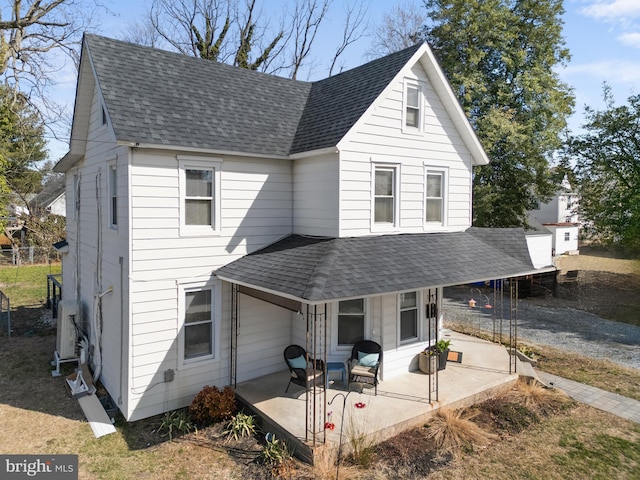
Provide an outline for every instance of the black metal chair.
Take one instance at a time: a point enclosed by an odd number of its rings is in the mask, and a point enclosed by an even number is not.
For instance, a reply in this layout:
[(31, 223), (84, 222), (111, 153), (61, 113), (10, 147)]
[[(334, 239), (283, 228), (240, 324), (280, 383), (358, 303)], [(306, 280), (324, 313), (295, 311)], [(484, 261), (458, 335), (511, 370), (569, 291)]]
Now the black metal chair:
[(352, 383), (368, 383), (374, 385), (375, 395), (377, 395), (377, 386), (379, 382), (379, 369), (383, 359), (383, 353), (381, 345), (371, 340), (362, 340), (355, 343), (352, 349), (351, 357), (348, 362), (349, 368), (349, 388)]
[(287, 392), (291, 383), (308, 388), (312, 385), (320, 386), (324, 387), (325, 379), (325, 366), (323, 361), (319, 359), (312, 361), (307, 354), (304, 348), (298, 345), (288, 345), (284, 351), (284, 359), (289, 369), (291, 375), (285, 392)]

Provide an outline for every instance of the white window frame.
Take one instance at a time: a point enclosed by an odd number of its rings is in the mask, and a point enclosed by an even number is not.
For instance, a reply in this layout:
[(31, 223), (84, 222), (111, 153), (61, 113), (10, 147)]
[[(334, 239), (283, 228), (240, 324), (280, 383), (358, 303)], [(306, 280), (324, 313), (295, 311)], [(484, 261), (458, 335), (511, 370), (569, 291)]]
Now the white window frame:
[(112, 229), (118, 229), (118, 222), (119, 218), (118, 213), (118, 173), (116, 160), (108, 163), (107, 167), (108, 169), (108, 198), (109, 224)]
[(570, 232), (564, 232), (564, 241), (566, 242), (571, 241), (571, 236)]
[[(353, 344), (348, 344), (339, 345), (338, 342), (339, 320), (339, 300), (331, 304), (332, 318), (331, 338), (332, 348), (333, 352), (339, 352), (346, 351), (351, 352)], [(359, 298), (345, 299), (343, 300), (356, 300), (363, 299), (364, 316), (363, 337), (365, 339), (369, 339), (370, 325), (370, 303), (369, 298), (363, 297), (357, 297)]]
[[(178, 284), (178, 361), (179, 368), (185, 368), (200, 365), (204, 362), (218, 361), (220, 357), (221, 307), (221, 283), (218, 281), (203, 281), (201, 282), (187, 282)], [(200, 292), (206, 290), (211, 290), (211, 330), (212, 334), (211, 343), (211, 353), (206, 355), (202, 355), (191, 358), (185, 358), (186, 324), (185, 320), (186, 310), (186, 295), (191, 292)]]
[[(421, 341), (423, 334), (422, 326), (423, 324), (422, 307), (421, 309), (422, 301), (422, 291), (416, 291), (404, 292), (397, 295), (397, 333), (398, 345), (407, 345), (416, 343)], [(417, 336), (406, 339), (401, 339), (401, 317), (403, 311), (406, 311), (416, 309), (416, 332)], [(402, 296), (406, 293), (416, 293), (416, 303), (415, 307), (403, 309), (401, 303)]]
[[(401, 173), (399, 164), (391, 163), (373, 163), (371, 176), (372, 180), (371, 187), (371, 231), (393, 231), (399, 227), (400, 182), (400, 177)], [(376, 171), (390, 171), (393, 175), (393, 205), (392, 209), (393, 217), (393, 222), (376, 222), (375, 216), (376, 212), (376, 198), (379, 197), (376, 193)]]
[[(425, 227), (427, 230), (439, 227), (446, 227), (448, 223), (448, 204), (447, 200), (448, 196), (448, 169), (444, 168), (437, 168), (425, 166), (424, 179), (423, 183), (424, 187), (424, 205), (423, 220)], [(427, 181), (429, 175), (441, 175), (441, 211), (442, 217), (441, 221), (427, 221), (427, 206), (429, 199), (427, 192)]]
[[(402, 125), (402, 129), (404, 133), (411, 133), (416, 134), (424, 132), (424, 89), (420, 81), (412, 79), (405, 79), (404, 83), (403, 96)], [(407, 111), (410, 108), (417, 109), (418, 122), (418, 126), (407, 125), (408, 118)], [(417, 89), (418, 99), (418, 106), (409, 105), (409, 88), (413, 88)]]
[[(221, 200), (220, 189), (221, 183), (220, 179), (222, 162), (222, 158), (213, 158), (182, 156), (178, 156), (179, 172), (180, 214), (180, 234), (183, 236), (198, 236), (219, 235), (221, 226)], [(213, 193), (211, 200), (213, 204), (211, 209), (212, 217), (210, 225), (189, 225), (185, 223), (186, 219), (186, 201), (188, 198), (186, 195), (186, 170), (208, 170), (212, 172), (212, 183)]]

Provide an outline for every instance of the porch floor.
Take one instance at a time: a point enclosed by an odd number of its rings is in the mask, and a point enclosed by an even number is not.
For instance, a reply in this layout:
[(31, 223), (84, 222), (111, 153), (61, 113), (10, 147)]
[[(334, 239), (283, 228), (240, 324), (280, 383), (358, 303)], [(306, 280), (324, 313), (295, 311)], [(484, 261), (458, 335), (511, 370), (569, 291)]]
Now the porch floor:
[[(347, 386), (341, 382), (339, 372), (334, 372), (331, 377), (332, 381), (326, 393), (327, 413), (332, 412), (328, 420), (336, 425), (333, 431), (326, 430), (326, 441), (329, 448), (337, 447), (339, 441), (343, 404), (345, 412), (343, 448), (348, 447), (348, 438), (354, 435), (367, 434), (373, 442), (380, 442), (410, 428), (423, 424), (439, 408), (446, 406), (458, 408), (479, 402), (493, 395), (495, 391), (514, 382), (518, 377), (517, 373), (509, 374), (509, 355), (503, 346), (454, 332), (446, 331), (443, 338), (452, 340), (453, 350), (462, 352), (462, 363), (448, 362), (445, 370), (438, 371), (438, 402), (433, 392), (431, 405), (429, 401), (429, 376), (419, 371), (413, 371), (381, 381), (378, 386), (378, 393), (375, 397), (373, 389), (365, 387), (362, 393), (352, 385), (350, 395)], [(315, 441), (311, 431), (305, 439), (305, 414), (306, 406), (304, 389), (293, 384), (285, 394), (289, 376), (288, 369), (238, 384), (236, 392), (242, 402), (260, 416), (264, 428), (289, 442), (298, 457), (313, 462), (313, 450), (322, 445), (324, 438), (322, 412), (309, 412), (310, 418), (318, 418)], [(323, 389), (318, 389), (318, 402), (321, 406), (324, 396)], [(355, 408), (357, 402), (365, 403), (365, 408)], [(431, 375), (432, 384), (435, 380), (435, 375)]]

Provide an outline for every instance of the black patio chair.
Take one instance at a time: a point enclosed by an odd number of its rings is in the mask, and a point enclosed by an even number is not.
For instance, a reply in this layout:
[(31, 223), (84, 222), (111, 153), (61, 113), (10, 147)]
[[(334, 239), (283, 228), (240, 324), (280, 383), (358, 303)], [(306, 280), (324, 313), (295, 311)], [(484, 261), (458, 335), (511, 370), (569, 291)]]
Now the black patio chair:
[(313, 385), (324, 386), (325, 380), (325, 369), (324, 362), (319, 359), (312, 361), (307, 354), (304, 348), (298, 345), (288, 345), (284, 351), (284, 359), (289, 369), (291, 375), (285, 393), (287, 392), (291, 383), (308, 388)]
[(383, 357), (383, 353), (381, 345), (371, 340), (362, 340), (355, 343), (352, 349), (351, 357), (348, 362), (349, 368), (349, 389), (351, 383), (368, 383), (374, 386), (375, 395), (377, 395), (377, 386), (379, 382), (379, 370)]

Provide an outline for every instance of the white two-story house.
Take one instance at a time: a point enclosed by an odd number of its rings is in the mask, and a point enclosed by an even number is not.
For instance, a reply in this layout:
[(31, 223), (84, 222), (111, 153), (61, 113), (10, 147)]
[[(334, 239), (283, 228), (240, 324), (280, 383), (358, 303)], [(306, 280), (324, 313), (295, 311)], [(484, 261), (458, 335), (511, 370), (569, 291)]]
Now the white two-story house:
[(84, 36), (70, 149), (55, 169), (66, 174), (68, 251), (63, 262), (63, 299), (76, 302), (88, 348), (88, 363), (129, 421), (188, 405), (204, 385), (224, 386), (286, 369), (281, 352), (289, 344), (306, 345), (329, 359), (342, 361), (356, 338), (373, 339), (384, 347), (383, 379), (416, 368), (415, 357), (434, 338), (443, 286), (530, 274), (552, 259), (532, 260), (522, 229), (471, 229), (472, 168), (489, 161), (427, 44), (418, 45), (317, 82), (295, 81), (92, 35)]
[(577, 193), (573, 191), (567, 178), (565, 177), (562, 182), (559, 191), (547, 202), (538, 204), (537, 208), (529, 212), (529, 218), (534, 221), (541, 224), (552, 233), (552, 252), (554, 256), (565, 254), (577, 254), (579, 251), (579, 235), (580, 225), (578, 213), (578, 204), (579, 198)]

